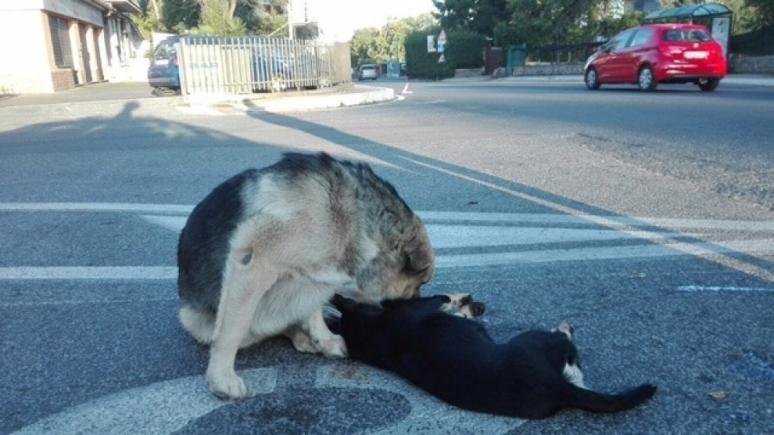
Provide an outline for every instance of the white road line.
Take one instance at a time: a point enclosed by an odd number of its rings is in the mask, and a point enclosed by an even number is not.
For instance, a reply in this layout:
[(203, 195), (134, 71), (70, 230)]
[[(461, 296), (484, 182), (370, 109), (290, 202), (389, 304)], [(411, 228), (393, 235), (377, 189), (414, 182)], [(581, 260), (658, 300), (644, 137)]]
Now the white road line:
[[(599, 241), (640, 240), (634, 236), (614, 230), (604, 229), (573, 229), (561, 228), (527, 227), (475, 226), (425, 224), (434, 248), (452, 248), (494, 246), (514, 246), (536, 244)], [(688, 236), (688, 234), (681, 234), (670, 233), (661, 235), (661, 239), (667, 239), (680, 236)]]
[[(597, 240), (641, 239), (659, 246), (649, 245), (539, 250), (521, 252), (447, 255), (439, 255), (438, 267), (481, 266), (548, 262), (687, 255), (704, 257), (724, 265), (774, 282), (774, 274), (763, 268), (737, 260), (726, 255), (736, 253), (774, 255), (774, 239), (734, 240), (727, 242), (687, 243), (672, 240), (679, 236), (698, 237), (690, 233), (669, 233), (639, 230), (636, 226), (651, 225), (682, 226), (688, 228), (710, 228), (749, 231), (774, 231), (774, 222), (641, 218), (632, 218), (586, 214), (569, 207), (419, 162), (414, 163), (558, 210), (564, 214), (488, 213), (420, 211), (422, 217), (429, 220), (428, 230), (436, 248), (450, 248), (519, 245), (555, 242), (579, 242)], [(188, 205), (113, 203), (0, 203), (0, 211), (36, 211), (121, 212), (136, 213), (150, 222), (176, 232), (181, 230), (192, 207)], [(11, 280), (38, 279), (65, 279), (136, 280), (173, 279), (177, 273), (175, 267), (138, 266), (134, 267), (10, 267), (0, 268), (0, 279)], [(532, 223), (601, 225), (604, 229), (528, 227), (522, 225)], [(518, 227), (433, 223), (431, 220), (522, 224)]]
[[(617, 230), (630, 235), (657, 243), (663, 243), (663, 237), (655, 232), (639, 230), (630, 225), (620, 223), (607, 217), (588, 214), (574, 208), (531, 195), (517, 191), (436, 166), (405, 157), (399, 156), (400, 158), (426, 168), (487, 187), (515, 197), (523, 199), (580, 219), (584, 219), (597, 224)], [(774, 282), (774, 273), (768, 270), (749, 263), (738, 260), (729, 256), (723, 255), (718, 256), (716, 251), (701, 247), (705, 244), (679, 243), (669, 243), (670, 248), (681, 251), (688, 254), (702, 257), (738, 271), (758, 277), (767, 281)]]
[(774, 239), (766, 240), (744, 240), (725, 242), (721, 245), (712, 243), (702, 243), (689, 245), (695, 250), (694, 254), (680, 250), (670, 249), (675, 245), (681, 245), (681, 243), (669, 243), (626, 246), (546, 250), (535, 251), (446, 255), (436, 256), (436, 268), (478, 267), (486, 266), (577, 261), (611, 260), (620, 259), (651, 258), (693, 255), (724, 254), (736, 252), (763, 253), (769, 254), (774, 253)]
[[(426, 220), (440, 220), (482, 222), (562, 224), (598, 224), (597, 219), (601, 219), (618, 224), (635, 227), (654, 226), (673, 228), (719, 229), (745, 231), (774, 231), (774, 221), (759, 221), (669, 218), (643, 217), (629, 217), (610, 215), (593, 215), (571, 210), (573, 214), (553, 213), (499, 213), (477, 212), (417, 211), (418, 216)], [(37, 211), (58, 212), (129, 212), (146, 214), (189, 215), (194, 205), (124, 203), (18, 203), (0, 202), (0, 212), (33, 212)], [(557, 210), (560, 205), (524, 194), (518, 194), (531, 201), (545, 201), (545, 205)], [(464, 176), (457, 175), (491, 188), (495, 185)], [(506, 189), (510, 195), (518, 192)], [(504, 189), (496, 186), (497, 191)], [(424, 166), (432, 166), (416, 162)], [(447, 170), (436, 168), (441, 171)]]
[(712, 292), (774, 292), (774, 288), (750, 287), (721, 286), (704, 286), (688, 285), (678, 287), (677, 290), (683, 292), (703, 292), (707, 291)]
[(188, 214), (193, 210), (193, 206), (187, 205), (157, 204), (129, 203), (16, 203), (0, 202), (0, 211), (14, 211), (21, 212), (44, 211), (71, 212), (122, 212), (145, 213), (180, 214)]
[(164, 280), (177, 278), (177, 267), (155, 266), (105, 266), (103, 267), (0, 267), (0, 280)]
[[(428, 223), (426, 226), (434, 248), (450, 248), (517, 245), (570, 242), (630, 240), (637, 239), (631, 235), (608, 229), (572, 229), (562, 228), (528, 227), (481, 226), (436, 224)], [(185, 224), (186, 217), (155, 215), (140, 215), (147, 221), (172, 231), (179, 232)], [(695, 234), (664, 233), (661, 238), (667, 238), (681, 236), (695, 236)]]
[[(627, 246), (537, 250), (514, 252), (439, 255), (436, 258), (436, 268), (448, 268), (576, 261), (587, 261), (617, 259), (648, 258), (693, 255), (722, 254), (738, 252), (774, 254), (774, 239), (740, 240), (717, 243), (701, 243), (689, 245), (694, 253), (671, 249), (674, 245), (682, 245), (681, 242)], [(111, 266), (109, 267), (0, 267), (0, 280), (168, 280), (177, 278), (177, 268), (166, 266)]]
[[(90, 433), (99, 434), (122, 434), (141, 433), (164, 434), (175, 432), (193, 420), (231, 403), (217, 398), (208, 391), (203, 375), (194, 375), (125, 390), (95, 399), (46, 417), (14, 433), (19, 434), (54, 434), (58, 435)], [(251, 395), (263, 395), (272, 393), (276, 389), (278, 369), (274, 368), (258, 368), (239, 372), (245, 381)]]
[(636, 227), (651, 226), (670, 228), (716, 229), (742, 231), (769, 231), (774, 232), (774, 221), (715, 220), (701, 219), (685, 219), (642, 217), (629, 217), (610, 215), (591, 215), (583, 213), (576, 213), (572, 215), (562, 214), (536, 213), (496, 213), (462, 212), (417, 211), (421, 218), (425, 220), (438, 220), (482, 222), (522, 223), (559, 224), (584, 224), (589, 225), (597, 223), (591, 221), (586, 217), (597, 218), (603, 218), (624, 225)]

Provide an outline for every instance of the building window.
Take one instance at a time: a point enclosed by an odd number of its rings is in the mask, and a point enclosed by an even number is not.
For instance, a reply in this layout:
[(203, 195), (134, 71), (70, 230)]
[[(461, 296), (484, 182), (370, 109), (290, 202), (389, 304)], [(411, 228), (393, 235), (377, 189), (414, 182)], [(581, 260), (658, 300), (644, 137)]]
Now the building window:
[(49, 15), (49, 23), (55, 62), (56, 66), (60, 68), (72, 68), (74, 67), (67, 20), (59, 17)]

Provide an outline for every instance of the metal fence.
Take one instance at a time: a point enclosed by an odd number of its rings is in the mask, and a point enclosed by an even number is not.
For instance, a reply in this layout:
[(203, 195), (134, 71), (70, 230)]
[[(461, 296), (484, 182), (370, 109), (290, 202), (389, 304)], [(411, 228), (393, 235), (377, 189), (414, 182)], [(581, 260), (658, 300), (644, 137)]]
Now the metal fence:
[(324, 87), (351, 81), (351, 71), (349, 45), (345, 43), (323, 46), (307, 41), (292, 40), (285, 38), (255, 37), (226, 37), (186, 36), (180, 38), (178, 54), (181, 88), (182, 95), (236, 95), (263, 92), (279, 92), (290, 89), (306, 89)]
[(604, 42), (590, 42), (588, 43), (558, 45), (552, 45), (530, 48), (527, 51), (527, 62), (536, 62), (557, 64), (568, 63), (582, 63)]

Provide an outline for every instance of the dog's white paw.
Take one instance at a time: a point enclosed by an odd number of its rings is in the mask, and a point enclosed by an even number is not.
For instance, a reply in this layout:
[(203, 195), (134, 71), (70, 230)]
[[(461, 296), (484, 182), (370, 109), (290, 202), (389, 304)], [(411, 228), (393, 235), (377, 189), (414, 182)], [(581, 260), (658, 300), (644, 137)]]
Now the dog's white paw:
[(237, 375), (233, 370), (225, 371), (212, 370), (208, 369), (206, 375), (206, 379), (210, 390), (218, 397), (224, 399), (241, 399), (247, 397), (247, 388), (242, 378)]
[(341, 336), (337, 335), (332, 335), (330, 339), (321, 340), (319, 343), (319, 351), (323, 353), (326, 357), (334, 357), (343, 358), (347, 356), (347, 348), (344, 340)]
[(454, 294), (446, 294), (447, 297), (449, 297), (450, 301), (442, 306), (442, 310), (449, 312), (459, 310), (463, 306), (470, 303), (472, 299), (468, 293), (456, 293)]
[(300, 352), (307, 353), (317, 353), (318, 349), (314, 345), (310, 337), (306, 334), (299, 330), (295, 330), (290, 336), (291, 342), (296, 350)]
[(451, 301), (440, 306), (442, 311), (464, 318), (472, 319), (482, 316), (485, 310), (485, 304), (473, 300), (469, 293), (458, 293), (454, 294), (445, 294)]

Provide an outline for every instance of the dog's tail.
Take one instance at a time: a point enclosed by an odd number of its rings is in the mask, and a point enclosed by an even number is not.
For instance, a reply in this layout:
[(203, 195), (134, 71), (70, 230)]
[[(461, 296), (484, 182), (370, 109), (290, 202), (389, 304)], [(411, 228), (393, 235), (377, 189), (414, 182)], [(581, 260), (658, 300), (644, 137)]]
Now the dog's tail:
[(655, 394), (657, 387), (650, 384), (643, 384), (616, 394), (606, 394), (593, 391), (578, 387), (568, 382), (567, 385), (569, 401), (568, 406), (592, 412), (601, 413), (612, 413), (631, 409), (649, 400)]

